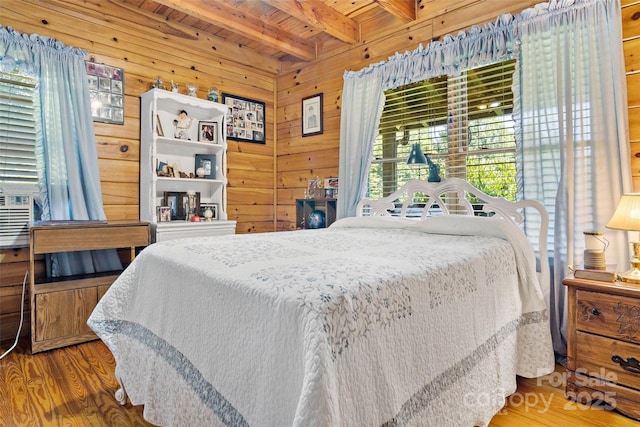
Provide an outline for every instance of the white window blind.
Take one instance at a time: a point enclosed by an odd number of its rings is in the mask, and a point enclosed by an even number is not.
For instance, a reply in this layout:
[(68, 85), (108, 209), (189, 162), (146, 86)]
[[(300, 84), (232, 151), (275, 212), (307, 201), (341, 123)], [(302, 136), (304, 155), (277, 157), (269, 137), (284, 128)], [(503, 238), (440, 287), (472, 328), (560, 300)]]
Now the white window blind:
[(0, 72), (0, 192), (10, 190), (31, 193), (37, 190), (37, 176), (35, 150), (35, 125), (33, 100), (35, 88), (35, 82), (32, 78), (18, 75)]
[(374, 157), (369, 176), (369, 197), (374, 198), (382, 197), (394, 191), (410, 179), (426, 179), (430, 171), (427, 165), (407, 165), (406, 161), (413, 143), (419, 143), (430, 160), (439, 165), (441, 178), (456, 177), (462, 178), (489, 194), (515, 200), (516, 192), (516, 181), (514, 124), (511, 117), (513, 107), (512, 78), (515, 67), (515, 61), (505, 61), (465, 72), (458, 76), (442, 76), (389, 90), (385, 93), (386, 101), (381, 119), (378, 136), (374, 145)]

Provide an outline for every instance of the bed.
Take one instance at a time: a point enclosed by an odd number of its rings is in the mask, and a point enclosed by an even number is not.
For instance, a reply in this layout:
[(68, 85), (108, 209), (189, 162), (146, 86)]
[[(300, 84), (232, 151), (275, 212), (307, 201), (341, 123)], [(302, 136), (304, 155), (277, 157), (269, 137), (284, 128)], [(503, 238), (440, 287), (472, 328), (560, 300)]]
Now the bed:
[[(164, 426), (400, 426), (485, 426), (516, 389), (516, 376), (537, 377), (554, 371), (554, 360), (545, 300), (549, 285), (549, 269), (546, 252), (547, 214), (537, 201), (510, 202), (488, 196), (464, 181), (452, 178), (436, 183), (413, 180), (382, 200), (361, 200), (356, 217), (340, 219), (326, 229), (182, 239), (156, 243), (144, 249), (104, 295), (87, 322), (112, 351), (116, 361), (116, 376), (122, 388), (115, 395), (122, 404), (128, 398), (133, 405), (144, 405), (144, 417), (151, 423)], [(529, 240), (524, 231), (540, 235)]]

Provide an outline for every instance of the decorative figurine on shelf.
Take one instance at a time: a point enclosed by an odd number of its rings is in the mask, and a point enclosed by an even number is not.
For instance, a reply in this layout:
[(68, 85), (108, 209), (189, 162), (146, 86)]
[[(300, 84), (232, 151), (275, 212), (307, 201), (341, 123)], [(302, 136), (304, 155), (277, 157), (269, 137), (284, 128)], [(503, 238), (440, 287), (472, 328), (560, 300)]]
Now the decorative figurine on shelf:
[(215, 87), (213, 87), (209, 89), (207, 96), (207, 98), (209, 101), (218, 102), (219, 96), (218, 89)]
[(179, 93), (179, 90), (177, 82), (176, 84), (172, 79), (171, 84), (171, 92), (175, 93)]
[(207, 207), (204, 212), (203, 214), (206, 222), (211, 222), (213, 221), (213, 212), (211, 208)]
[(326, 218), (324, 212), (320, 210), (313, 210), (309, 215), (307, 222), (307, 228), (312, 229), (324, 228), (326, 223)]
[(165, 89), (164, 86), (163, 80), (158, 76), (152, 84), (151, 88)]
[[(185, 221), (201, 221), (199, 217), (196, 212), (197, 208), (196, 203), (196, 192), (190, 189), (187, 193), (187, 199), (185, 204), (185, 208), (186, 216)], [(194, 217), (198, 217), (197, 220), (194, 219)]]
[(184, 110), (180, 110), (178, 117), (174, 122), (176, 128), (174, 137), (177, 139), (190, 140), (188, 131), (192, 123), (192, 119), (188, 117), (188, 113)]
[(198, 167), (196, 171), (196, 176), (199, 178), (204, 178), (206, 174), (206, 172), (205, 168), (201, 167)]
[(197, 97), (197, 92), (198, 88), (195, 84), (191, 83), (188, 83), (186, 86), (187, 91), (187, 95), (195, 97)]

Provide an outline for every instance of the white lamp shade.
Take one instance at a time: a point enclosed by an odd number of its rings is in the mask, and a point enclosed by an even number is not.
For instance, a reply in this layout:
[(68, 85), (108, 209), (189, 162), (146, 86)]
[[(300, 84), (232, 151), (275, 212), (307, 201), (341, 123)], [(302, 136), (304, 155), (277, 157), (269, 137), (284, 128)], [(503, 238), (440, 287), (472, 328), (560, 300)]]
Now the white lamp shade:
[(624, 193), (622, 196), (612, 217), (606, 226), (607, 228), (625, 230), (631, 230), (640, 231), (640, 193)]

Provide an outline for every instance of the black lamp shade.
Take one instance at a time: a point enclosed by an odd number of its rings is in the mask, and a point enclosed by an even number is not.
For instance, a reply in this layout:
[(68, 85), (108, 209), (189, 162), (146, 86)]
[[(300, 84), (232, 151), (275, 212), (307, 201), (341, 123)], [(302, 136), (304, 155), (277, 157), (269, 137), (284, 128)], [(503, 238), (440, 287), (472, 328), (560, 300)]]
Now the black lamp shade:
[(427, 159), (423, 152), (420, 143), (413, 143), (410, 154), (407, 160), (407, 165), (424, 165), (428, 163)]

